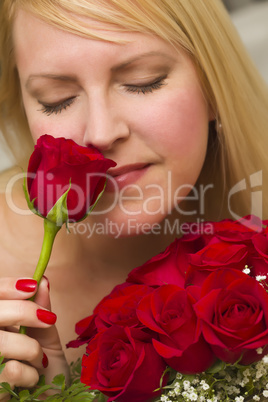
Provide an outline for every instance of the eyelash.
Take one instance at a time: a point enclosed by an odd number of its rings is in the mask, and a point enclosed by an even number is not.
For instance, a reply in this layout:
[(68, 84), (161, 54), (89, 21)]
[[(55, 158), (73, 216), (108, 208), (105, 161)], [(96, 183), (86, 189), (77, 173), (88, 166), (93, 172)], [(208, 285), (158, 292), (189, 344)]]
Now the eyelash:
[[(126, 85), (126, 91), (132, 93), (145, 95), (146, 94), (151, 93), (156, 90), (161, 88), (164, 84), (164, 80), (166, 79), (166, 75), (149, 84), (141, 86), (131, 85)], [(43, 104), (39, 102), (42, 106), (41, 112), (42, 112), (48, 116), (55, 114), (55, 115), (59, 114), (64, 110), (65, 110), (70, 106), (71, 106), (75, 99), (75, 97), (71, 97), (56, 105), (53, 105)]]
[(60, 103), (56, 105), (53, 105), (43, 104), (40, 102), (38, 102), (42, 105), (42, 109), (39, 110), (41, 111), (49, 116), (50, 116), (53, 114), (58, 114), (65, 110), (74, 102), (75, 98), (76, 97), (72, 97), (68, 99), (67, 99)]
[(129, 92), (139, 94), (141, 93), (145, 95), (146, 94), (151, 93), (155, 90), (159, 89), (164, 85), (164, 81), (167, 77), (168, 76), (163, 76), (165, 77), (162, 77), (153, 82), (146, 85), (141, 86), (131, 85), (126, 85), (126, 91)]

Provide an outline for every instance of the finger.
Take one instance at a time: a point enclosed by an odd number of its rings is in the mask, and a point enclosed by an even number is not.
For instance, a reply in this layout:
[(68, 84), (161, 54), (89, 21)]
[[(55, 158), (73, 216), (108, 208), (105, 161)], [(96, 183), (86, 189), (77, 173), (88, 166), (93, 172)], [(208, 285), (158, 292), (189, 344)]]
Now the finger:
[[(53, 350), (60, 350), (62, 349), (58, 332), (55, 326), (45, 329), (39, 328), (33, 327), (35, 328), (28, 328), (27, 333), (30, 336), (38, 340), (38, 341), (43, 348), (49, 348)], [(43, 277), (40, 283), (38, 291), (35, 298), (36, 303), (46, 309), (50, 309), (51, 305), (49, 295), (49, 284), (47, 278)]]
[(47, 278), (45, 277), (44, 276), (40, 282), (37, 293), (36, 293), (34, 301), (40, 306), (41, 306), (46, 309), (50, 310), (51, 308), (50, 298), (49, 291), (49, 283)]
[(23, 387), (32, 388), (38, 383), (39, 379), (39, 375), (36, 369), (33, 367), (23, 363), (16, 360), (10, 360), (5, 363), (5, 367), (0, 376), (0, 382), (8, 382), (12, 388), (16, 387)]
[(70, 369), (68, 364), (63, 350), (61, 344), (59, 336), (55, 325), (46, 329), (28, 328), (27, 333), (28, 335), (37, 339), (43, 350), (48, 357), (48, 369), (39, 369), (39, 374), (44, 374), (48, 383), (52, 381), (55, 375), (61, 373), (65, 375), (66, 383), (70, 382), (69, 381), (70, 373)]
[(47, 358), (37, 340), (31, 338), (23, 334), (17, 334), (4, 331), (0, 331), (0, 345), (1, 355), (6, 359), (18, 360), (25, 361), (29, 363), (33, 366), (37, 368), (46, 368), (48, 364)]
[(0, 327), (15, 326), (23, 325), (24, 326), (32, 327), (47, 328), (55, 323), (57, 318), (55, 314), (38, 306), (37, 304), (31, 301), (25, 300), (0, 300)]
[(9, 277), (7, 278), (0, 278), (0, 300), (12, 300), (27, 299), (31, 297), (36, 293), (37, 289), (37, 281), (30, 278), (15, 278)]
[[(0, 396), (0, 401), (2, 402), (6, 402), (10, 400), (11, 398), (10, 394), (5, 392), (3, 394), (1, 391)], [(2, 389), (1, 386), (0, 389)]]

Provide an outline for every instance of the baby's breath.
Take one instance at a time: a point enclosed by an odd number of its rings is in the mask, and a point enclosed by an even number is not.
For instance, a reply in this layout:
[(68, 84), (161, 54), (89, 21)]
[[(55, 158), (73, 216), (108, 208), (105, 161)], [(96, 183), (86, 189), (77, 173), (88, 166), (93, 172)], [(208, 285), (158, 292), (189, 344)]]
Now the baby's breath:
[(191, 376), (178, 373), (172, 383), (162, 389), (162, 395), (154, 402), (189, 402), (193, 401), (202, 402), (236, 402), (257, 401), (268, 402), (268, 356), (264, 356), (259, 362), (254, 363), (249, 366), (242, 366), (238, 364), (232, 365), (227, 365), (217, 363), (212, 370)]

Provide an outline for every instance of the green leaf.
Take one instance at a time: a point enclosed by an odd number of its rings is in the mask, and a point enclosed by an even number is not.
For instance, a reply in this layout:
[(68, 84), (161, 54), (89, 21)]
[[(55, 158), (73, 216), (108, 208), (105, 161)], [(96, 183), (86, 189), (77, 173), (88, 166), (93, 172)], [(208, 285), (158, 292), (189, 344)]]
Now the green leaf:
[(65, 376), (62, 374), (58, 374), (60, 375), (55, 376), (52, 382), (52, 384), (54, 384), (55, 385), (57, 389), (61, 389), (62, 391), (64, 390), (66, 385), (65, 382)]
[(80, 222), (90, 215), (90, 214), (93, 210), (97, 204), (99, 200), (103, 194), (105, 190), (107, 180), (104, 184), (103, 190), (100, 192), (94, 204), (92, 205), (91, 206), (87, 213), (86, 213), (84, 217), (83, 217), (79, 220), (76, 222)]
[(0, 375), (5, 367), (5, 363), (3, 363), (4, 359), (4, 357), (2, 356), (0, 356)]
[(64, 223), (68, 222), (68, 217), (67, 198), (68, 194), (71, 188), (71, 182), (68, 189), (60, 198), (59, 198), (55, 204), (48, 213), (46, 217), (48, 220), (56, 224), (56, 225), (61, 227)]
[(26, 173), (24, 176), (23, 187), (23, 189), (27, 203), (29, 209), (35, 214), (43, 218), (44, 218), (36, 209), (34, 206), (34, 202), (36, 198), (32, 201), (31, 202), (27, 187), (26, 180)]
[(40, 375), (39, 380), (37, 386), (40, 387), (47, 385), (46, 384), (45, 380), (45, 376), (44, 375)]
[(207, 371), (206, 369), (206, 373), (211, 374), (215, 374), (225, 369), (226, 367), (226, 363), (220, 360), (217, 360)]
[(1, 352), (0, 355), (0, 366), (2, 364), (4, 360), (4, 356), (1, 355)]
[(70, 365), (70, 371), (71, 379), (71, 383), (74, 383), (76, 381), (80, 382), (81, 375), (82, 363), (82, 359), (80, 358), (78, 358), (76, 362), (72, 362)]
[(30, 394), (29, 390), (25, 390), (27, 389), (23, 390), (20, 392), (19, 393), (20, 402), (24, 402), (30, 399), (27, 398), (31, 395)]
[(0, 387), (0, 393), (8, 392), (9, 393), (14, 396), (18, 399), (19, 399), (17, 393), (13, 391), (10, 385), (6, 382), (1, 382), (0, 385), (1, 388), (2, 386), (2, 390)]
[[(49, 389), (54, 394), (46, 396), (45, 400), (52, 402), (60, 401), (65, 402), (102, 402), (106, 401), (106, 397), (98, 391), (92, 390), (78, 379), (74, 380), (69, 388), (66, 387), (65, 375), (60, 374), (55, 376), (51, 385), (45, 384), (45, 377), (40, 375), (39, 381), (36, 387), (32, 389), (27, 389), (15, 388), (13, 391), (11, 387), (7, 382), (0, 383), (0, 393), (9, 393), (11, 398), (9, 402), (14, 402), (18, 401), (23, 402), (40, 402), (44, 400), (43, 396)], [(77, 362), (71, 364), (71, 372), (76, 374), (81, 372), (81, 359), (78, 359)], [(0, 366), (4, 359), (0, 354)]]
[(43, 394), (47, 391), (51, 389), (51, 385), (44, 385), (40, 387), (40, 388), (35, 391), (34, 392), (32, 395), (33, 400), (37, 399), (39, 396)]
[(98, 398), (98, 402), (105, 402), (106, 400), (106, 398), (104, 394), (100, 393)]
[(103, 194), (105, 190), (106, 186), (106, 182), (105, 181), (103, 189), (99, 194), (95, 202), (90, 208), (86, 216), (88, 216), (90, 214), (97, 204), (99, 200)]

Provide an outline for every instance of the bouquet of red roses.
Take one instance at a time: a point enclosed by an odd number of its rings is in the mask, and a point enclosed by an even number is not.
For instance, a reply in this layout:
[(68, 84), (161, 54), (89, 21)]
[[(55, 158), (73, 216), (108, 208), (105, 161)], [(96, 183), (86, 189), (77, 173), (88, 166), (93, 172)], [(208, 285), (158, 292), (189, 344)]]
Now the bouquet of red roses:
[(246, 397), (257, 401), (268, 396), (267, 354), (268, 350), (268, 298), (266, 278), (268, 270), (268, 222), (251, 216), (238, 221), (226, 220), (219, 222), (207, 222), (211, 230), (186, 235), (176, 240), (163, 252), (131, 272), (125, 283), (119, 285), (97, 305), (92, 315), (77, 323), (76, 328), (78, 338), (67, 346), (76, 347), (86, 343), (86, 353), (83, 357), (81, 381), (108, 396), (108, 401), (128, 402), (163, 401), (244, 401)]

